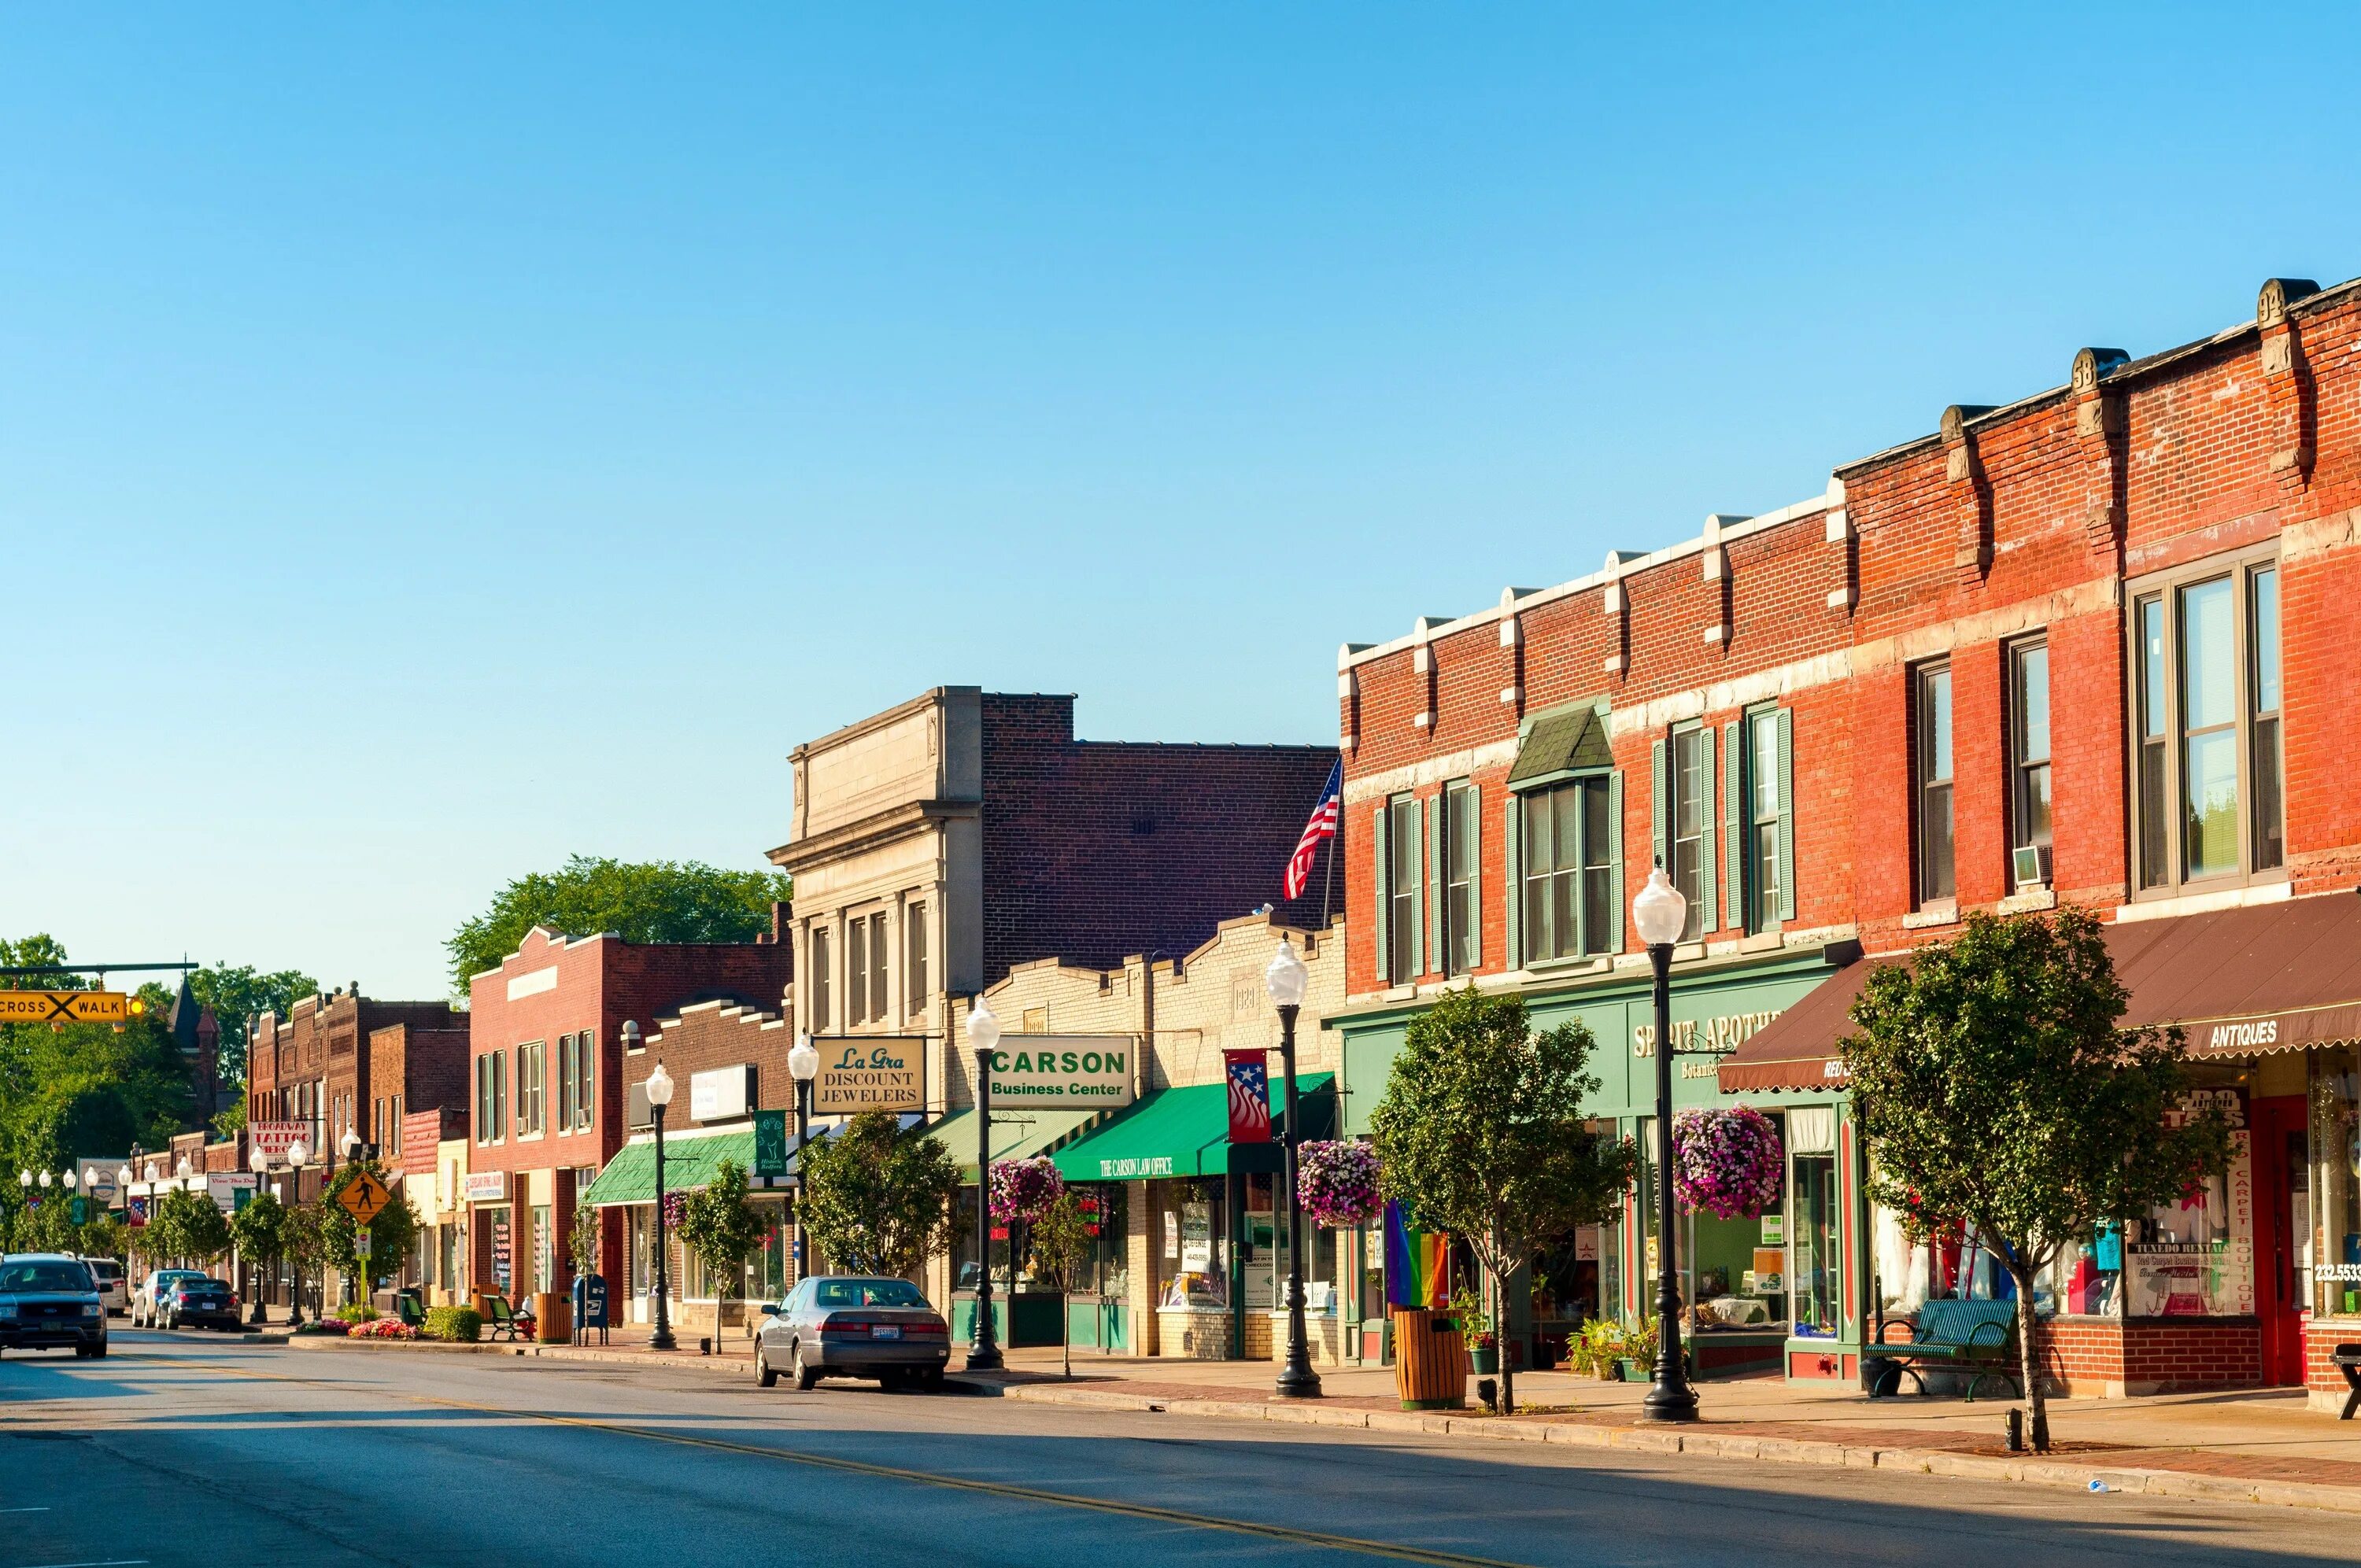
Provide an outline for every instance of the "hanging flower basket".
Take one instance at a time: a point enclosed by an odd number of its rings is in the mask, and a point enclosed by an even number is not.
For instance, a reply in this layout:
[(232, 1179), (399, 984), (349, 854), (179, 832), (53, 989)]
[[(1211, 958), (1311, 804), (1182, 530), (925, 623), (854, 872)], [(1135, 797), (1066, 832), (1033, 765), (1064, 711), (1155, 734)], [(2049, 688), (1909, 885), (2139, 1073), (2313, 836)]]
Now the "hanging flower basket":
[(1030, 1223), (1038, 1221), (1064, 1191), (1064, 1179), (1053, 1162), (1045, 1156), (1027, 1159), (994, 1161), (991, 1168), (990, 1212), (994, 1220), (1004, 1223), (1017, 1222)]
[(1729, 1110), (1689, 1110), (1675, 1115), (1673, 1128), (1675, 1153), (1673, 1178), (1675, 1195), (1686, 1210), (1705, 1212), (1724, 1219), (1755, 1219), (1777, 1201), (1784, 1178), (1784, 1155), (1775, 1124), (1749, 1106)]
[(677, 1190), (671, 1190), (663, 1194), (664, 1220), (668, 1228), (676, 1231), (682, 1223), (686, 1213), (686, 1193)]
[(1299, 1197), (1304, 1213), (1317, 1225), (1332, 1228), (1364, 1224), (1378, 1214), (1382, 1205), (1378, 1185), (1378, 1165), (1373, 1147), (1356, 1140), (1305, 1142), (1299, 1150)]

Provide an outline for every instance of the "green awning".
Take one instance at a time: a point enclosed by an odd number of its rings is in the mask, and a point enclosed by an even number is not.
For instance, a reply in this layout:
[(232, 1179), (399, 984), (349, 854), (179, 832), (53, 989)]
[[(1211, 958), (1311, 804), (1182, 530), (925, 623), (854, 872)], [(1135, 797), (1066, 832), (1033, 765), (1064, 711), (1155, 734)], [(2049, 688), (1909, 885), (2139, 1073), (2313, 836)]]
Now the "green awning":
[[(1223, 1175), (1229, 1169), (1227, 1084), (1213, 1083), (1161, 1090), (1138, 1102), (1131, 1110), (1053, 1154), (1054, 1164), (1069, 1180), (1092, 1181)], [(1326, 1135), (1319, 1130), (1333, 1124), (1333, 1072), (1301, 1076), (1297, 1086), (1307, 1134)], [(1279, 1111), (1280, 1086), (1272, 1082), (1274, 1121)]]
[[(664, 1186), (667, 1191), (696, 1191), (708, 1186), (720, 1161), (732, 1159), (751, 1174), (753, 1168), (755, 1133), (750, 1129), (689, 1138), (666, 1137)], [(579, 1204), (600, 1207), (653, 1202), (655, 1189), (655, 1148), (653, 1140), (626, 1143), (609, 1162), (593, 1183), (577, 1199)]]
[(1611, 769), (1614, 763), (1605, 728), (1591, 707), (1587, 705), (1549, 714), (1535, 718), (1521, 743), (1507, 781), (1511, 790), (1522, 783), (1578, 770)]
[[(1104, 1109), (995, 1109), (992, 1112), (992, 1157), (994, 1161), (1035, 1157), (1062, 1146), (1088, 1127), (1104, 1121), (1112, 1113)], [(977, 1165), (976, 1117), (972, 1108), (956, 1113), (936, 1124), (930, 1133), (943, 1141), (962, 1170), (972, 1178)]]

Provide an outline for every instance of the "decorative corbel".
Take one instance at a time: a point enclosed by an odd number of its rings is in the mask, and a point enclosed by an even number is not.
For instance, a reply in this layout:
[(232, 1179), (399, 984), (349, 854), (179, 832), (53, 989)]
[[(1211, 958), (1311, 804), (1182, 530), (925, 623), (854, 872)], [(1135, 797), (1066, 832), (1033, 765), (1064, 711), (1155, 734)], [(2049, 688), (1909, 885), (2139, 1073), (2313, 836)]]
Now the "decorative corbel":
[(1510, 587), (1502, 590), (1499, 606), (1499, 645), (1507, 654), (1510, 681), (1499, 693), (1499, 702), (1510, 707), (1517, 717), (1522, 717), (1524, 687), (1523, 667), (1524, 652), (1521, 617), (1516, 609), (1517, 600), (1530, 591)]
[(1993, 555), (1990, 520), (1989, 489), (1973, 441), (1966, 428), (1968, 422), (1990, 411), (1989, 406), (1952, 405), (1945, 410), (1940, 422), (1940, 436), (1946, 451), (1946, 480), (1952, 490), (1958, 517), (1954, 560), (1956, 576), (1964, 587), (1979, 584), (1989, 569)]
[(1703, 641), (1726, 648), (1730, 633), (1731, 592), (1727, 552), (1720, 540), (1723, 529), (1746, 521), (1747, 515), (1713, 513), (1707, 516), (1702, 531), (1701, 570), (1703, 580), (1716, 586), (1715, 619), (1703, 630)]
[(1634, 553), (1610, 550), (1607, 554), (1603, 570), (1606, 578), (1602, 598), (1602, 612), (1613, 621), (1609, 632), (1609, 653), (1601, 663), (1606, 674), (1623, 676), (1628, 669), (1628, 595), (1621, 582), (1625, 562), (1638, 558)]
[(2105, 388), (2107, 378), (2130, 360), (2127, 353), (2120, 349), (2086, 346), (2076, 352), (2070, 373), (2070, 394), (2074, 405), (2076, 435), (2084, 446), (2087, 466), (2081, 519), (2087, 546), (2092, 553), (2112, 554), (2120, 537), (2125, 515), (2123, 488), (2126, 469), (2122, 448), (2126, 423), (2122, 397)]
[(1419, 729), (1431, 731), (1435, 720), (1436, 681), (1431, 639), (1433, 629), (1444, 623), (1444, 618), (1422, 617), (1414, 620), (1411, 644), (1413, 674), (1419, 677), (1422, 698), (1422, 709), (1413, 716), (1413, 726)]
[(1824, 516), (1824, 542), (1837, 547), (1836, 564), (1839, 585), (1827, 593), (1826, 607), (1850, 614), (1858, 600), (1854, 587), (1853, 528), (1844, 481), (1832, 474), (1826, 496), (1830, 507)]
[(2314, 459), (2312, 381), (2290, 306), (2320, 291), (2312, 280), (2268, 279), (2259, 292), (2256, 320), (2261, 335), (2259, 367), (2265, 382), (2270, 421), (2268, 470), (2287, 484), (2300, 487), (2310, 474)]

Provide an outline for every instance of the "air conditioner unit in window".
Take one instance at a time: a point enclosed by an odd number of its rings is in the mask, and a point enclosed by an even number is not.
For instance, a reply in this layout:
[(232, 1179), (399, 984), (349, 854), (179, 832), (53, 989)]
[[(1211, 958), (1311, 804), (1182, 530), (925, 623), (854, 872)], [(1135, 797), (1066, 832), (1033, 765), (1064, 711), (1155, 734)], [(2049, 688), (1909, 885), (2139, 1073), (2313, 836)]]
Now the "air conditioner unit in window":
[(2019, 888), (2047, 885), (2051, 875), (2051, 850), (2046, 845), (2018, 847), (2013, 851), (2014, 881)]

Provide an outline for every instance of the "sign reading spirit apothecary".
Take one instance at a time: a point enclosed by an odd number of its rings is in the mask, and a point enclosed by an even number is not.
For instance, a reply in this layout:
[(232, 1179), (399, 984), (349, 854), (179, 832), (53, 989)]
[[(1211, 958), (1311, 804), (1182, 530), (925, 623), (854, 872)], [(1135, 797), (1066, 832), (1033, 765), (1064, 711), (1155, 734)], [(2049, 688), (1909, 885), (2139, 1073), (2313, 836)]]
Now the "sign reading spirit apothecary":
[(905, 1112), (923, 1110), (924, 1038), (899, 1036), (816, 1039), (821, 1060), (812, 1089), (814, 1115), (854, 1115), (868, 1111)]
[(1005, 1036), (992, 1059), (990, 1091), (993, 1107), (1039, 1107), (1077, 1109), (1112, 1109), (1132, 1104), (1135, 1039), (1128, 1036)]

